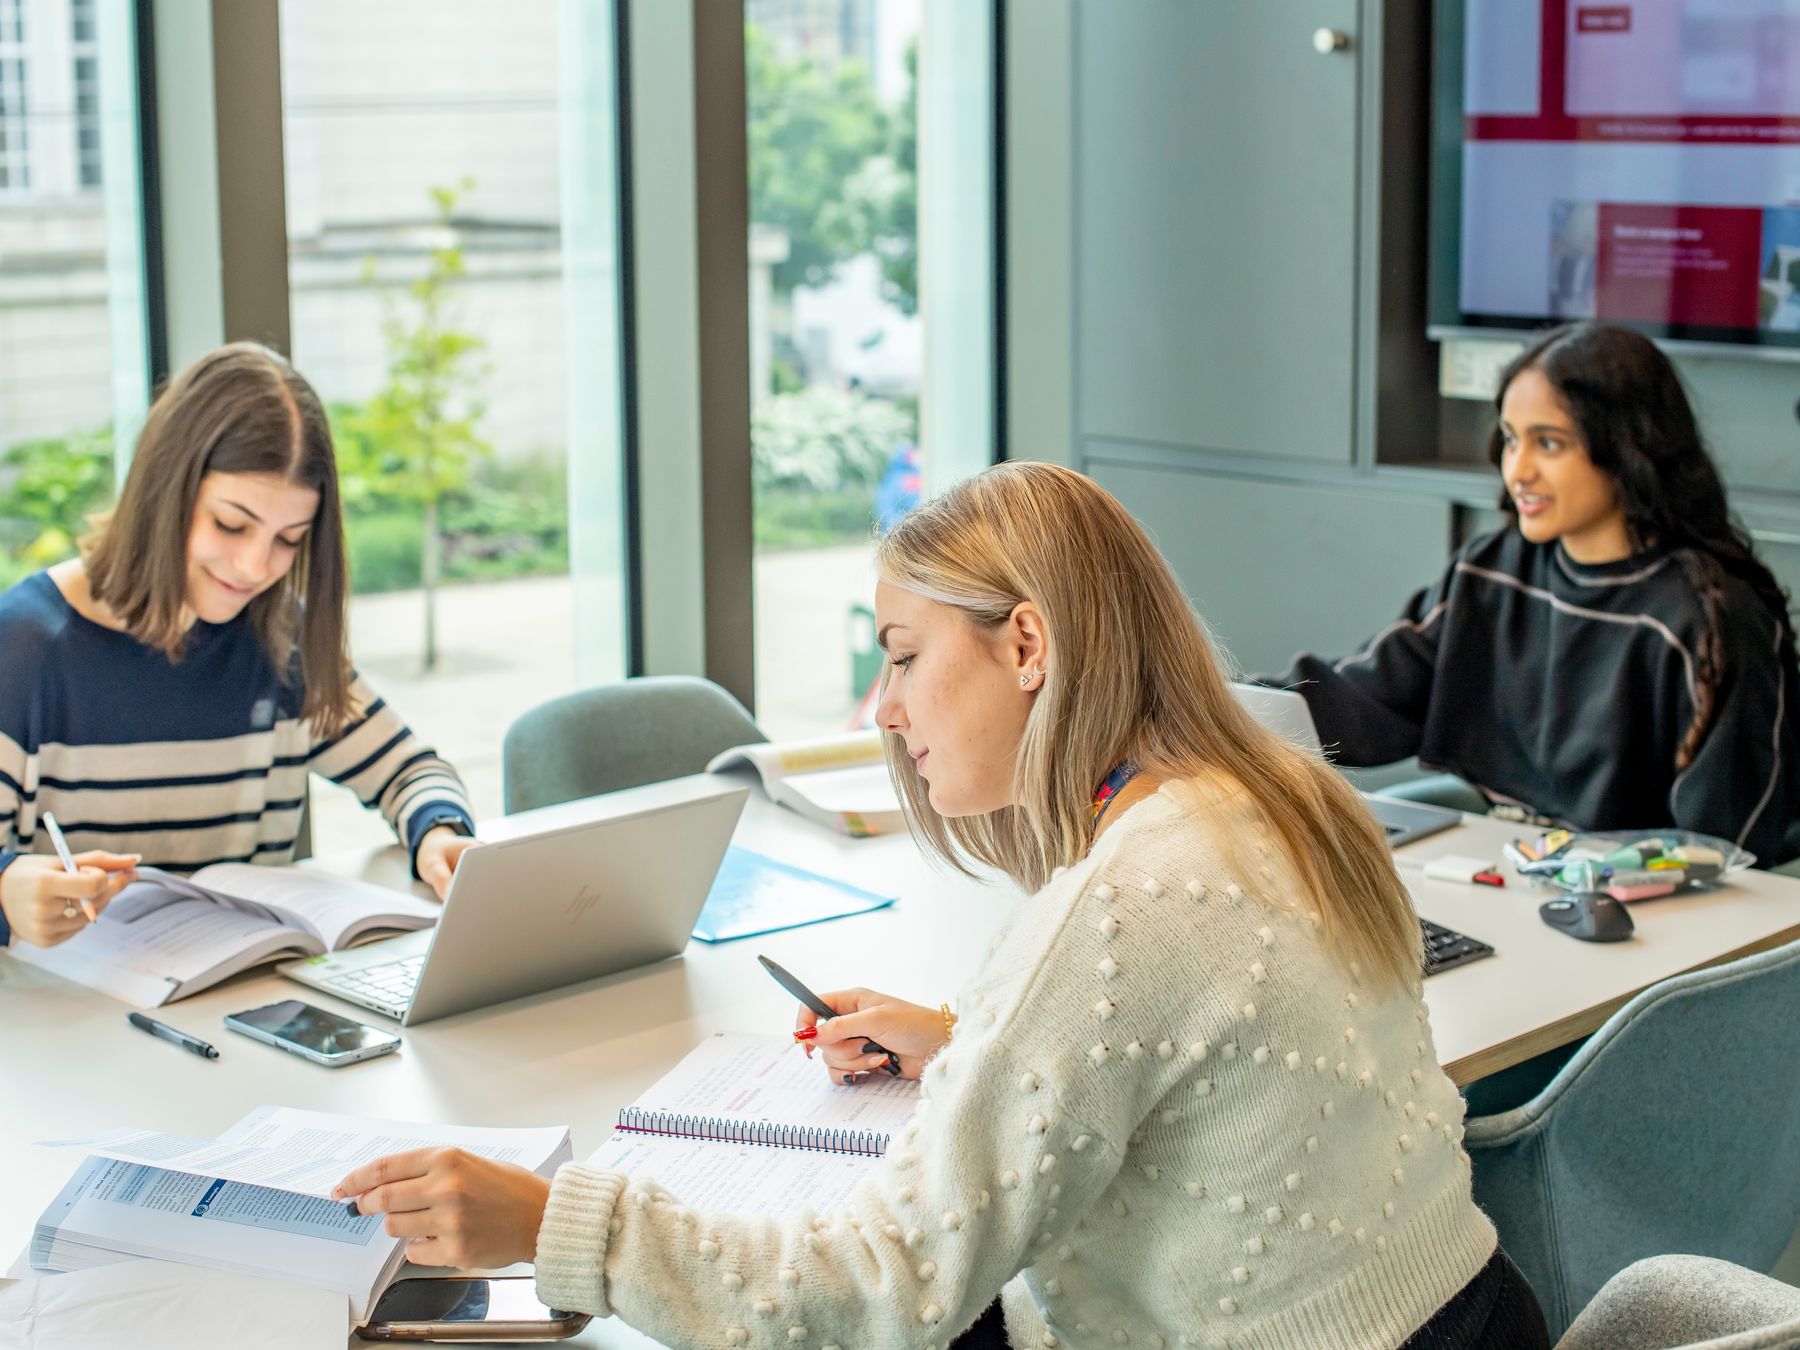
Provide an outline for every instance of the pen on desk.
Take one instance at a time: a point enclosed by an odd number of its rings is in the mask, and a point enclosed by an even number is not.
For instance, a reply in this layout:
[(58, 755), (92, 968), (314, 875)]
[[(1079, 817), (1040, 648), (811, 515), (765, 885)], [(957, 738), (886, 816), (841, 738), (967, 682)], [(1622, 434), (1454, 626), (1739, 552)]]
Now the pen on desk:
[(137, 1012), (130, 1012), (127, 1020), (134, 1026), (158, 1038), (166, 1040), (206, 1059), (219, 1059), (219, 1051), (210, 1043)]
[[(60, 827), (52, 813), (46, 810), (41, 817), (65, 872), (71, 875), (80, 875)], [(78, 902), (90, 925), (98, 919), (90, 900), (83, 898)], [(65, 908), (65, 917), (73, 918), (72, 911)]]
[[(760, 955), (756, 958), (764, 968), (780, 985), (823, 1020), (835, 1017), (837, 1013), (798, 979), (780, 965), (765, 956)], [(900, 1074), (899, 1056), (875, 1041), (866, 1041), (863, 1047), (865, 1054), (884, 1054), (887, 1058), (881, 1069), (892, 1077)], [(796, 1031), (794, 1038), (798, 1041), (811, 1039)]]

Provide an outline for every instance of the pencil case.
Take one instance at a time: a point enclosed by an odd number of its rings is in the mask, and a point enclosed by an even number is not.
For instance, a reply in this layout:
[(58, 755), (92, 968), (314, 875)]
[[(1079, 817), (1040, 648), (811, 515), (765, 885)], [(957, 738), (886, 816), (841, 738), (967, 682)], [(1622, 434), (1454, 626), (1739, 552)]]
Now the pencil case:
[(1562, 830), (1511, 842), (1504, 851), (1517, 872), (1571, 892), (1603, 891), (1623, 900), (1645, 899), (1711, 888), (1729, 876), (1753, 865), (1756, 856), (1727, 840), (1693, 831), (1661, 829), (1581, 834)]

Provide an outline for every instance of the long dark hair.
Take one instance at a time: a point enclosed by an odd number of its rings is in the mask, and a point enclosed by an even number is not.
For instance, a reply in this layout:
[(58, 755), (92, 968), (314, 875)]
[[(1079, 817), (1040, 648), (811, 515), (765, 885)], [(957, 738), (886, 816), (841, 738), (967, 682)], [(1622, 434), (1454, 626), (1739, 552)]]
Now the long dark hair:
[[(1536, 368), (1548, 381), (1578, 428), (1593, 464), (1613, 479), (1634, 550), (1654, 544), (1673, 552), (1702, 603), (1705, 625), (1696, 655), (1696, 711), (1677, 751), (1676, 770), (1689, 767), (1709, 728), (1726, 661), (1723, 608), (1725, 577), (1736, 577), (1748, 585), (1778, 623), (1782, 679), (1792, 690), (1800, 679), (1788, 594), (1756, 555), (1748, 532), (1729, 514), (1725, 490), (1674, 365), (1653, 341), (1629, 329), (1586, 321), (1552, 329), (1512, 361), (1503, 372), (1495, 398), (1497, 413), (1510, 383), (1523, 371)], [(1489, 460), (1500, 467), (1504, 436), (1496, 423), (1489, 442)], [(1500, 508), (1516, 518), (1516, 505), (1503, 489)]]
[(82, 542), (91, 594), (111, 609), (131, 635), (179, 660), (185, 644), (189, 536), (201, 482), (207, 472), (273, 474), (318, 493), (318, 510), (293, 565), (280, 582), (250, 600), (246, 613), (278, 672), (306, 682), (302, 713), (322, 736), (339, 729), (353, 712), (345, 630), (348, 578), (335, 456), (326, 414), (313, 389), (284, 358), (264, 346), (248, 342), (223, 345), (199, 359), (169, 383), (150, 409), (117, 504)]

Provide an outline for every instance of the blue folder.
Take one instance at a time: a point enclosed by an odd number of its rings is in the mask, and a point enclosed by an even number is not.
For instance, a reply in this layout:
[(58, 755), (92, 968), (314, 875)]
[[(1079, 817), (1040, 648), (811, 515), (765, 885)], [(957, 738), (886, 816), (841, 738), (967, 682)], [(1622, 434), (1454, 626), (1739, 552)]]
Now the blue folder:
[(719, 942), (876, 910), (894, 904), (896, 897), (878, 895), (732, 845), (727, 852), (692, 935), (704, 942)]

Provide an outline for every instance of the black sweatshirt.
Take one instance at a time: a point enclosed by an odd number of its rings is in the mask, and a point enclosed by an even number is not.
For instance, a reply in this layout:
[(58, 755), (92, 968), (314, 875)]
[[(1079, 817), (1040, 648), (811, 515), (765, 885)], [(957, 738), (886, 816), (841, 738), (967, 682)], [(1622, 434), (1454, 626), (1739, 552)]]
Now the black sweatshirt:
[(1653, 549), (1608, 565), (1579, 565), (1557, 544), (1535, 545), (1509, 527), (1468, 543), (1437, 582), (1413, 597), (1400, 618), (1343, 661), (1301, 655), (1283, 676), (1263, 682), (1293, 688), (1305, 695), (1328, 755), (1344, 766), (1371, 766), (1416, 756), (1426, 765), (1456, 773), (1495, 800), (1587, 830), (1680, 826), (1741, 843), (1766, 867), (1780, 861), (1783, 831), (1796, 814), (1795, 673), (1780, 668), (1777, 621), (1748, 585), (1732, 576), (1723, 583), (1723, 669), (1710, 727), (1687, 771), (1676, 773), (1676, 752), (1693, 718), (1698, 646), (1705, 622), (1702, 604), (1677, 555)]

